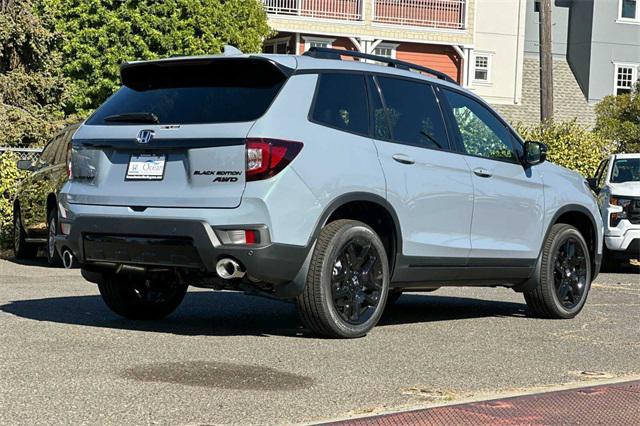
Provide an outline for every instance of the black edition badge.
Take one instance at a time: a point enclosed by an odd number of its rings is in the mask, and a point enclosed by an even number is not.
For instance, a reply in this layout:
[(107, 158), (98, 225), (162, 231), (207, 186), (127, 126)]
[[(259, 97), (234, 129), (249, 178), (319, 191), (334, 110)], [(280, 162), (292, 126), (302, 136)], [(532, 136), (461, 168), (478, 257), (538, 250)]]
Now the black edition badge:
[(224, 171), (202, 170), (197, 170), (192, 174), (195, 176), (216, 176), (212, 182), (238, 182), (238, 176), (243, 173), (240, 171)]

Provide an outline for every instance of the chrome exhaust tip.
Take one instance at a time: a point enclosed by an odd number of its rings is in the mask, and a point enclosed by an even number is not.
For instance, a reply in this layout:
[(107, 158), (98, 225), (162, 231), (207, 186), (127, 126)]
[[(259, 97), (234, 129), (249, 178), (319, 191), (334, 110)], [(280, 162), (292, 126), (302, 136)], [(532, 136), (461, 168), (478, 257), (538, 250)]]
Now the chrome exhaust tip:
[(239, 279), (244, 277), (246, 273), (238, 262), (233, 259), (229, 258), (223, 258), (218, 261), (216, 265), (216, 272), (219, 277), (225, 280), (235, 279)]
[(71, 250), (65, 249), (62, 254), (62, 262), (65, 269), (70, 269), (74, 267), (74, 258), (73, 254)]

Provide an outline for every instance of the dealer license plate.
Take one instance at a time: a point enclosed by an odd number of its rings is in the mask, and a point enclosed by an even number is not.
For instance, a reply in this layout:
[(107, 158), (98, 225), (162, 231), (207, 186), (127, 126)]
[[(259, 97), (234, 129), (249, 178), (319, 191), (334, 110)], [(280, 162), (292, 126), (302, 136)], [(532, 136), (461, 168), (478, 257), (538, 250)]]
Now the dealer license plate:
[(129, 162), (126, 177), (127, 180), (163, 180), (166, 158), (164, 155), (141, 154), (139, 155), (132, 155)]

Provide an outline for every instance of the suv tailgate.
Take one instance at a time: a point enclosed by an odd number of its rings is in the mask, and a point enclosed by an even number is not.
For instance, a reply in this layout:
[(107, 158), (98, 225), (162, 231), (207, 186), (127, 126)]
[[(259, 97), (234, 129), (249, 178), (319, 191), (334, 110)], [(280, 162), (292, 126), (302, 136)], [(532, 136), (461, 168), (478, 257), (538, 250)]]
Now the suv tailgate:
[(72, 160), (72, 177), (69, 191), (72, 203), (129, 206), (234, 208), (240, 204), (245, 185), (246, 152), (245, 139), (254, 122), (265, 113), (288, 78), (287, 69), (265, 58), (235, 57), (231, 58), (203, 58), (148, 62), (128, 64), (122, 68), (123, 87), (100, 107), (75, 134)]

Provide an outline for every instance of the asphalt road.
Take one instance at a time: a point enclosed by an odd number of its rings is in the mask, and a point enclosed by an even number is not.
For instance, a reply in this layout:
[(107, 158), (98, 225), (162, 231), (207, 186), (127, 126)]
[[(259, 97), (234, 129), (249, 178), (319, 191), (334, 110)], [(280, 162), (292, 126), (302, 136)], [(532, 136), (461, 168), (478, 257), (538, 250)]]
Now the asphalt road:
[(82, 281), (78, 270), (51, 269), (36, 265), (27, 266), (0, 259), (0, 424), (153, 424), (288, 423), (311, 422), (357, 414), (481, 397), (490, 393), (510, 392), (577, 382), (596, 383), (595, 379), (640, 376), (640, 268), (631, 268), (621, 273), (601, 274), (594, 285), (587, 305), (578, 319), (561, 321), (528, 318), (522, 296), (506, 289), (449, 289), (427, 294), (403, 294), (397, 305), (386, 313), (380, 325), (365, 338), (346, 341), (320, 339), (307, 335), (298, 321), (294, 305), (227, 292), (192, 290), (176, 313), (160, 322), (131, 322), (117, 317), (105, 308), (94, 285)]

